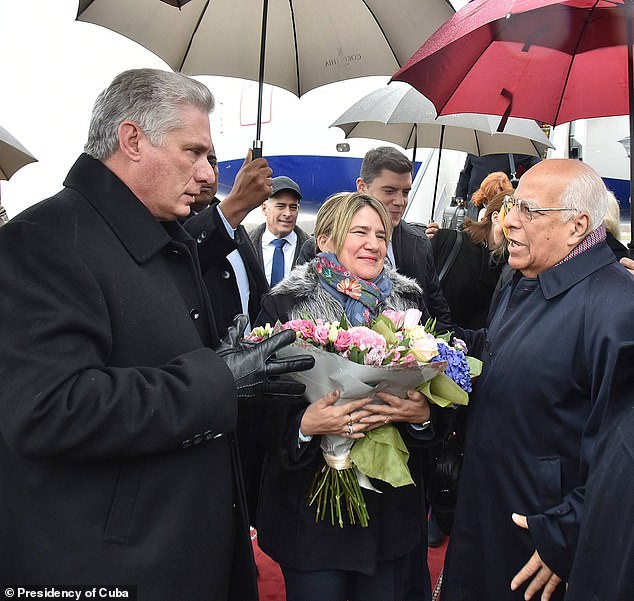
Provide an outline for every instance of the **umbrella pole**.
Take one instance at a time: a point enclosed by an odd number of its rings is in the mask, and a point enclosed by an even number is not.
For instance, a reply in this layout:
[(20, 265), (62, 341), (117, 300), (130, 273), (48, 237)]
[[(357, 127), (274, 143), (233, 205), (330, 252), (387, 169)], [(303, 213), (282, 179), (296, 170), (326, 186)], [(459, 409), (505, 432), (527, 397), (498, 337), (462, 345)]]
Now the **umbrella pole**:
[(261, 35), (260, 58), (258, 88), (258, 104), (256, 122), (256, 138), (253, 144), (253, 158), (260, 158), (262, 154), (261, 127), (263, 97), (264, 77), (265, 53), (267, 29), (268, 0), (263, 0), (262, 30)]
[(417, 124), (414, 124), (414, 143), (412, 161), (412, 177), (414, 180), (416, 168), (415, 166), (416, 162), (417, 146)]
[[(634, 81), (632, 78), (632, 65), (634, 62), (632, 54), (632, 9), (633, 7), (632, 0), (625, 0), (625, 22), (627, 30), (627, 91), (629, 100), (630, 116), (630, 146), (634, 137)], [(634, 212), (632, 209), (632, 200), (634, 197), (634, 160), (630, 151), (630, 241), (628, 245), (630, 259), (634, 257)]]
[(445, 129), (445, 125), (441, 125), (441, 131), (438, 160), (436, 178), (433, 196), (432, 203), (432, 208), (431, 212), (430, 221), (434, 221), (434, 216), (436, 201), (437, 187), (438, 189), (439, 174), (443, 144), (444, 135)]

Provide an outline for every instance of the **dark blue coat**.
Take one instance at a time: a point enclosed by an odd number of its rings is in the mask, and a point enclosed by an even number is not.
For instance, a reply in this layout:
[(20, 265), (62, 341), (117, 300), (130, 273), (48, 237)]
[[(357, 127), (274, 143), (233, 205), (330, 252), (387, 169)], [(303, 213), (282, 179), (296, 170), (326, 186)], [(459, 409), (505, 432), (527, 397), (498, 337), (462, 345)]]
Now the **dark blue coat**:
[(591, 467), (586, 490), (583, 519), (575, 559), (570, 577), (566, 601), (629, 601), (634, 599), (634, 358), (634, 343), (621, 348), (610, 392), (610, 414), (604, 420)]
[[(589, 462), (603, 411), (617, 349), (623, 341), (634, 340), (634, 281), (605, 243), (601, 243), (532, 279), (517, 276), (502, 292), (488, 332), (483, 359), (483, 372), (470, 404), (465, 453), (456, 515), (446, 562), (442, 601), (496, 601), (523, 598), (525, 587), (511, 593), (510, 581), (537, 548), (544, 562), (565, 580), (569, 574), (577, 539)], [(522, 530), (511, 521), (512, 512), (528, 516), (530, 530)]]

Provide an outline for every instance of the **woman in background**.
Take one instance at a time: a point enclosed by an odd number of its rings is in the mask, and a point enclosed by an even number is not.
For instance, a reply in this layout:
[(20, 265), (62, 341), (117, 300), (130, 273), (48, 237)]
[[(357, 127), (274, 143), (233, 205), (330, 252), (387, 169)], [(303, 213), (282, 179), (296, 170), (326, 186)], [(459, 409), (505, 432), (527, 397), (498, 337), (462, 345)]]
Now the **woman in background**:
[(471, 202), (479, 208), (477, 220), (482, 220), (489, 201), (494, 197), (502, 192), (506, 192), (512, 194), (513, 188), (511, 183), (506, 173), (500, 171), (491, 173), (484, 178), (479, 188), (473, 193)]
[[(500, 220), (500, 211), (504, 198), (510, 191), (504, 191), (489, 199), (483, 217), (479, 222), (466, 219), (463, 232), (441, 228), (431, 240), (436, 268), (441, 277), (441, 285), (455, 323), (463, 328), (478, 329), (485, 326), (491, 302), (505, 260), (505, 240)], [(458, 253), (452, 257), (452, 250), (459, 244)], [(462, 241), (456, 242), (460, 236)]]

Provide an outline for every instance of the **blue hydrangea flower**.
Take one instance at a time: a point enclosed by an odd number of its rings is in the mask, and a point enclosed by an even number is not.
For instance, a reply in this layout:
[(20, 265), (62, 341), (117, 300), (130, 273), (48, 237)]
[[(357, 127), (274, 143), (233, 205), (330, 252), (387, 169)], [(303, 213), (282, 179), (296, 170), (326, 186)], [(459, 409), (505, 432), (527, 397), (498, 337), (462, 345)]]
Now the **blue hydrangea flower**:
[(438, 346), (439, 354), (432, 359), (432, 362), (441, 361), (447, 361), (448, 365), (444, 373), (460, 386), (464, 390), (468, 393), (472, 392), (472, 387), (471, 378), (469, 374), (469, 368), (464, 353), (440, 341)]

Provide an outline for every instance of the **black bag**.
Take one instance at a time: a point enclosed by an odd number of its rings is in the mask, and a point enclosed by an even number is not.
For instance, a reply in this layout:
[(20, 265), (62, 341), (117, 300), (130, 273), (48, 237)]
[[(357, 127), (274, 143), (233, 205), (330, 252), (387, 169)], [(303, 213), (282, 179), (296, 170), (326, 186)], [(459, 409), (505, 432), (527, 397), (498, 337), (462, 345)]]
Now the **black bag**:
[(454, 432), (444, 440), (437, 456), (433, 461), (428, 486), (429, 501), (434, 514), (443, 533), (449, 535), (452, 527), (456, 505), (459, 476), (463, 458), (463, 447)]

